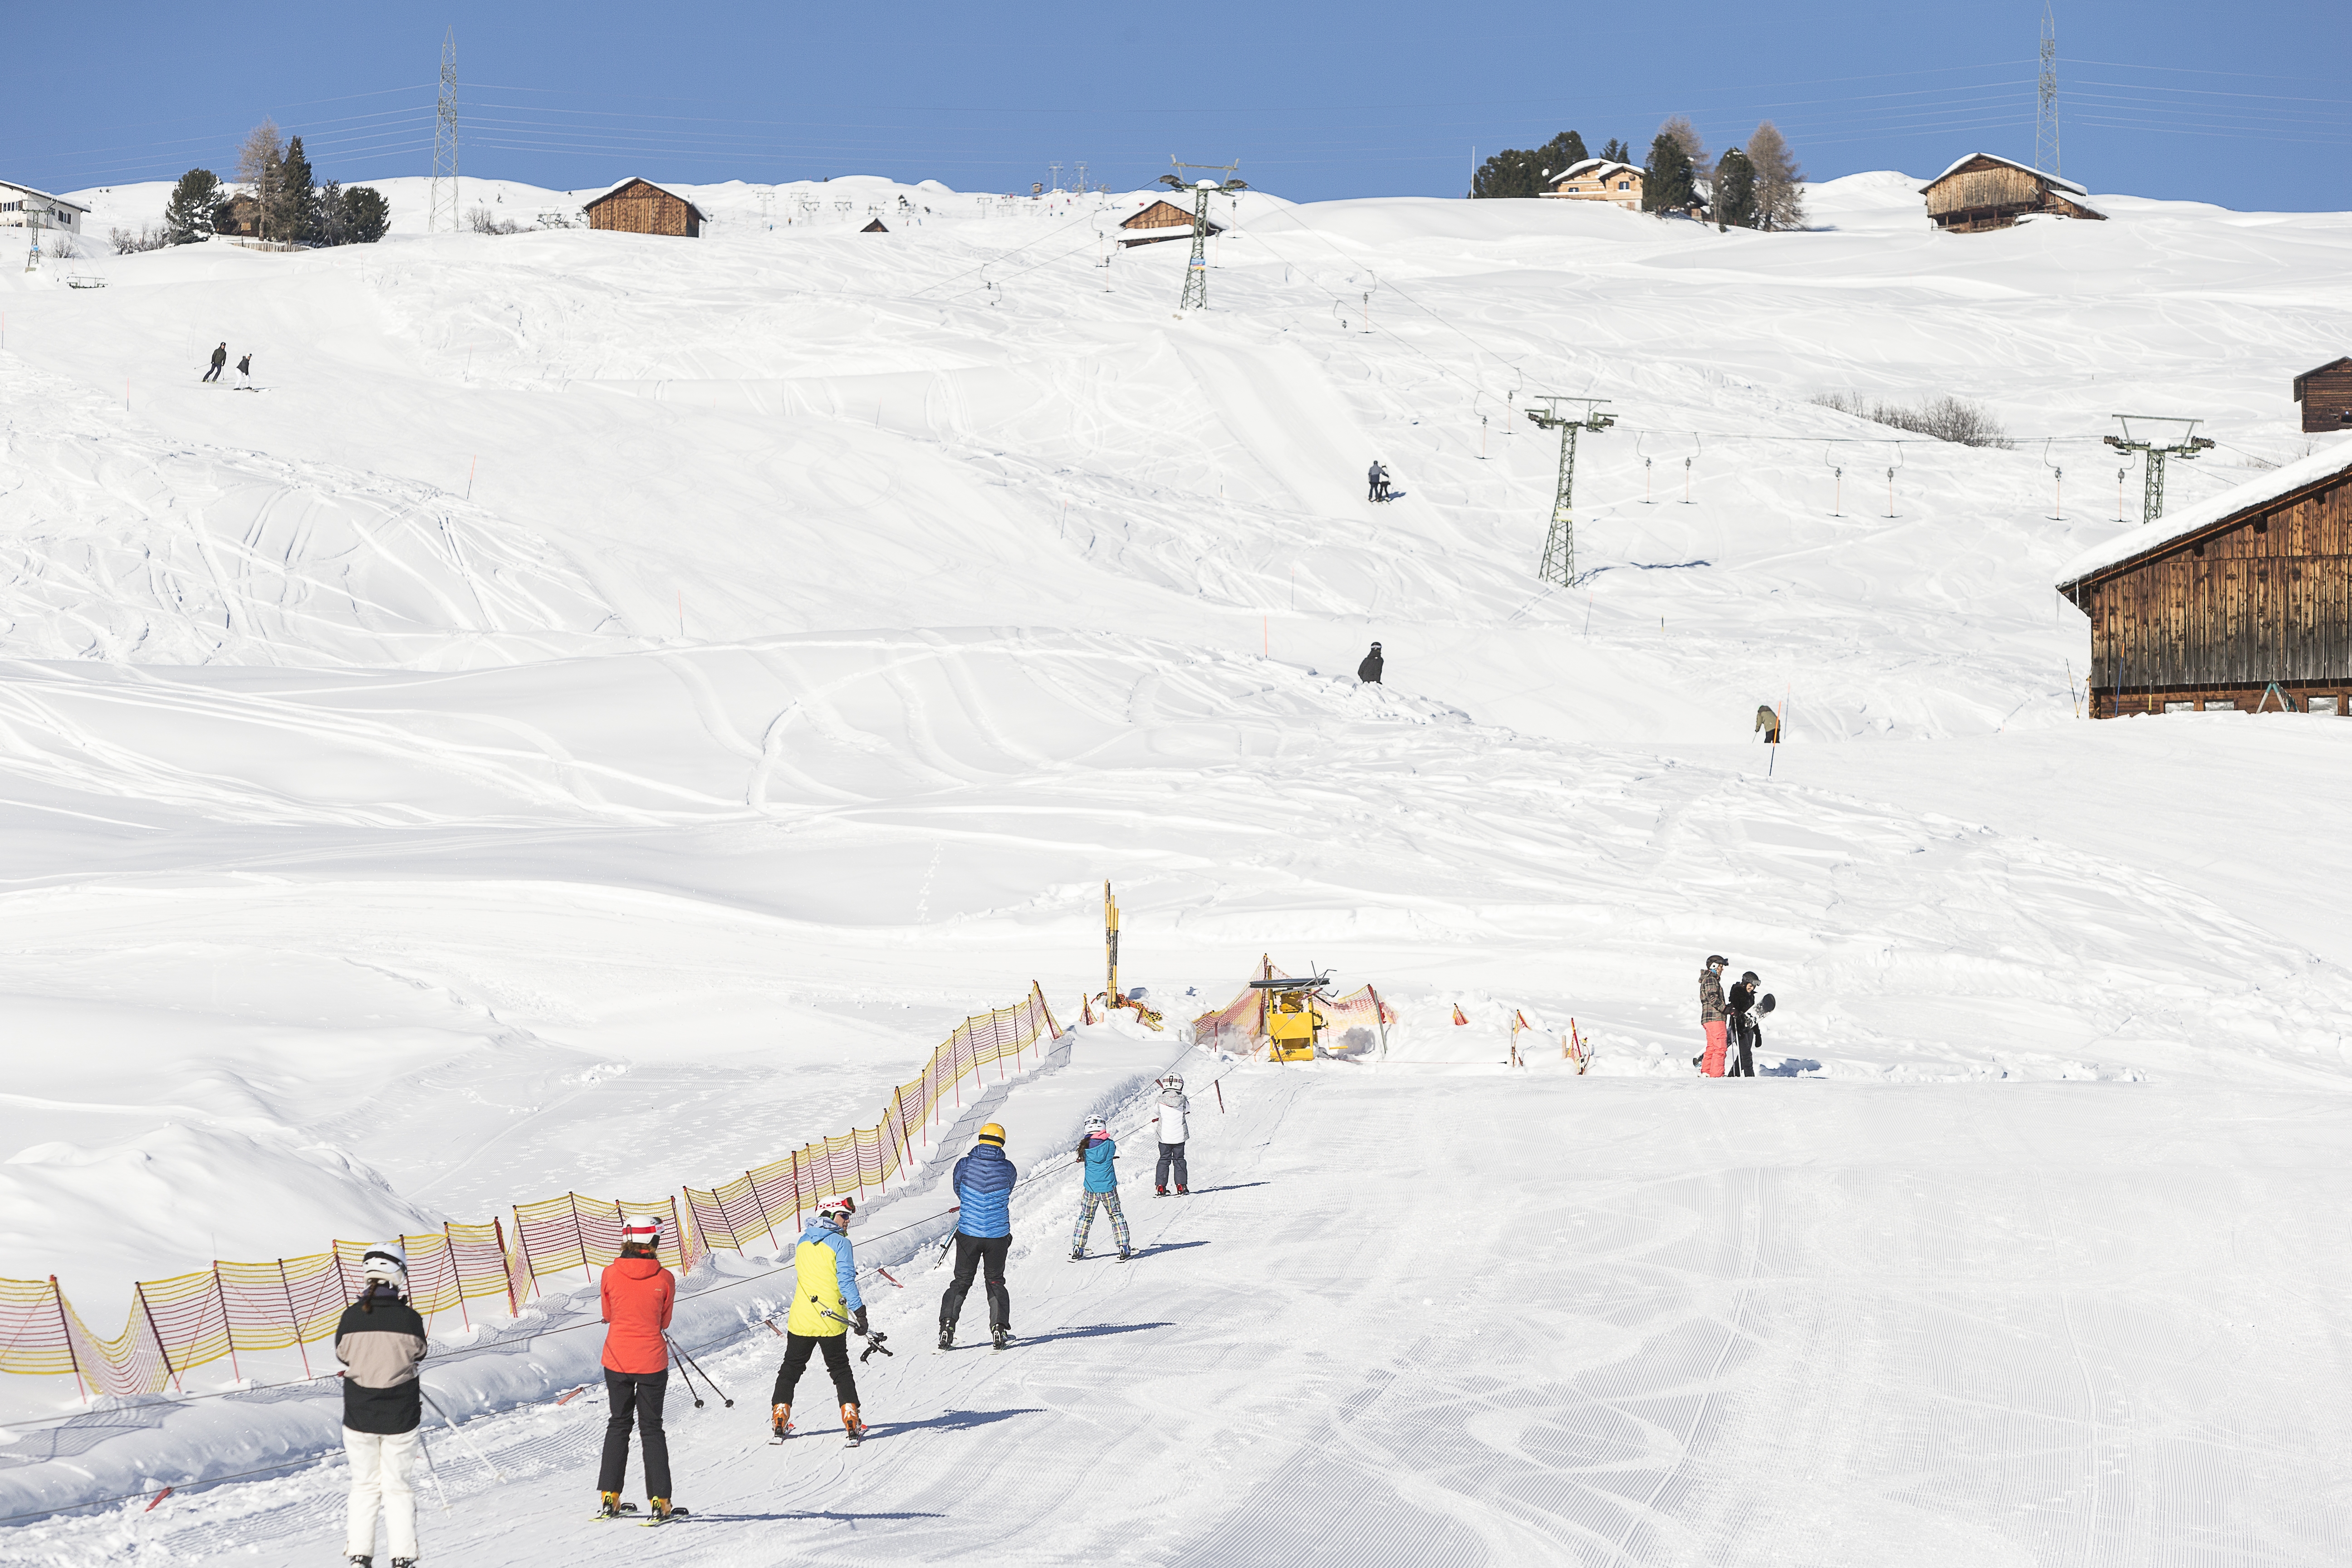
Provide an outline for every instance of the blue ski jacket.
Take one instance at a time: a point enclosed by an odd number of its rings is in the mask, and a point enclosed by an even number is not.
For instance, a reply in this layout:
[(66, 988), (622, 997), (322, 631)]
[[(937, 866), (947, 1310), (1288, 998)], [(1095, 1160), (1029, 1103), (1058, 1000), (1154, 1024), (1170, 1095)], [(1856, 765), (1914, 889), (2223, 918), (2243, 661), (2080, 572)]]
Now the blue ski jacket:
[(813, 1337), (845, 1335), (850, 1325), (846, 1320), (864, 1305), (857, 1289), (853, 1246), (848, 1237), (823, 1218), (813, 1218), (799, 1238), (794, 1250), (795, 1289), (787, 1325), (790, 1333)]
[(952, 1184), (961, 1205), (958, 1232), (979, 1239), (1010, 1237), (1009, 1200), (1016, 1181), (1015, 1168), (999, 1146), (979, 1143), (957, 1163), (952, 1172)]
[(1115, 1192), (1118, 1184), (1114, 1163), (1117, 1153), (1116, 1142), (1108, 1136), (1087, 1142), (1080, 1153), (1086, 1166), (1085, 1191), (1097, 1193)]

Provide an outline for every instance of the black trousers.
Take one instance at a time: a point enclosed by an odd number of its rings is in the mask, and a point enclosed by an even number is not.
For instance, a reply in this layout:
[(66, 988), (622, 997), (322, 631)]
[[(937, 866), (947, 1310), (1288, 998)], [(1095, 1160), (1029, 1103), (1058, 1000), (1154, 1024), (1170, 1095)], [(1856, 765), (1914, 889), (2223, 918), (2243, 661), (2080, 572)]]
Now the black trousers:
[(597, 1490), (617, 1492), (623, 1489), (627, 1465), (631, 1423), (634, 1417), (638, 1428), (648, 1498), (670, 1498), (672, 1480), (662, 1415), (668, 1371), (651, 1373), (627, 1373), (605, 1370), (609, 1412)]
[(1156, 1189), (1166, 1190), (1172, 1167), (1175, 1183), (1179, 1187), (1189, 1187), (1189, 1179), (1185, 1142), (1160, 1142), (1155, 1179)]
[(841, 1404), (857, 1404), (859, 1400), (848, 1352), (846, 1331), (840, 1333), (818, 1336), (787, 1333), (787, 1349), (774, 1384), (772, 1404), (789, 1404), (814, 1348), (822, 1346), (824, 1364)]
[(209, 368), (203, 380), (206, 382), (213, 382), (219, 376), (224, 367), (224, 363), (214, 363)]
[(983, 1273), (991, 1331), (1010, 1328), (1010, 1303), (1004, 1275), (1011, 1237), (977, 1237), (959, 1233), (956, 1237), (956, 1263), (952, 1279), (941, 1300), (940, 1314), (942, 1327), (955, 1327), (976, 1273)]
[(1761, 1030), (1735, 1021), (1733, 1025), (1737, 1047), (1737, 1058), (1727, 1076), (1755, 1077), (1753, 1053)]

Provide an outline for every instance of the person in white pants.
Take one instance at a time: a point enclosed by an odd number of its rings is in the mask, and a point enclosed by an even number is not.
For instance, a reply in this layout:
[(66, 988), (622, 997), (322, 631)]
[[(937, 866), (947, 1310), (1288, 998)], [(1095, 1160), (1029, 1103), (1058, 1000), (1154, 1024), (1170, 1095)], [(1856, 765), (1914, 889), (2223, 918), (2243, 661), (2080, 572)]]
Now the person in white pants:
[(368, 1249), (362, 1263), (366, 1284), (340, 1321), (333, 1345), (344, 1367), (344, 1439), (351, 1477), (346, 1553), (355, 1568), (373, 1568), (379, 1510), (385, 1516), (391, 1568), (414, 1568), (418, 1554), (412, 1474), (419, 1448), (422, 1404), (417, 1368), (426, 1351), (425, 1325), (405, 1298), (405, 1256), (397, 1241)]

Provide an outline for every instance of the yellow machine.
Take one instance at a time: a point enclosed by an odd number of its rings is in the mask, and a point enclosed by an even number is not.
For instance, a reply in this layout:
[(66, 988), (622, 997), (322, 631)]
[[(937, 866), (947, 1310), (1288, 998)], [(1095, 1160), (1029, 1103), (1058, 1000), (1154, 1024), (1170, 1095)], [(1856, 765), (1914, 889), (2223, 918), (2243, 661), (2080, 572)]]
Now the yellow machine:
[(1269, 1040), (1267, 1055), (1274, 1061), (1312, 1061), (1316, 1057), (1320, 1031), (1326, 1026), (1326, 1020), (1315, 1005), (1328, 977), (1307, 976), (1252, 980), (1252, 988), (1265, 991), (1265, 1030)]

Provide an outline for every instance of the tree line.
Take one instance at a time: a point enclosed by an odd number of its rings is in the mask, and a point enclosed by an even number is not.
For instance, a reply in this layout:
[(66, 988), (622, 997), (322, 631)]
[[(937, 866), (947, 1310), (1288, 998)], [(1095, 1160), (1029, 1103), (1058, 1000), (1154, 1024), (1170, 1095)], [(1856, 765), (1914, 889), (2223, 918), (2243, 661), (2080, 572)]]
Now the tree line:
[[(1643, 162), (1643, 210), (1659, 215), (1706, 213), (1722, 228), (1792, 229), (1803, 226), (1803, 174), (1781, 133), (1769, 120), (1761, 122), (1742, 145), (1732, 146), (1718, 157), (1712, 155), (1688, 117), (1675, 114), (1661, 125)], [(1597, 155), (1591, 153), (1580, 133), (1570, 129), (1532, 150), (1507, 149), (1485, 160), (1474, 175), (1471, 198), (1539, 197), (1561, 172), (1593, 156), (1631, 164), (1635, 161), (1626, 142), (1612, 138)]]
[(141, 249), (201, 240), (230, 228), (236, 204), (247, 203), (257, 238), (309, 247), (376, 242), (388, 228), (389, 204), (374, 187), (318, 181), (299, 133), (286, 141), (273, 121), (264, 120), (240, 144), (236, 173), (244, 191), (232, 190), (209, 169), (191, 168), (177, 183), (163, 210), (163, 232), (130, 241), (118, 232), (117, 248)]

